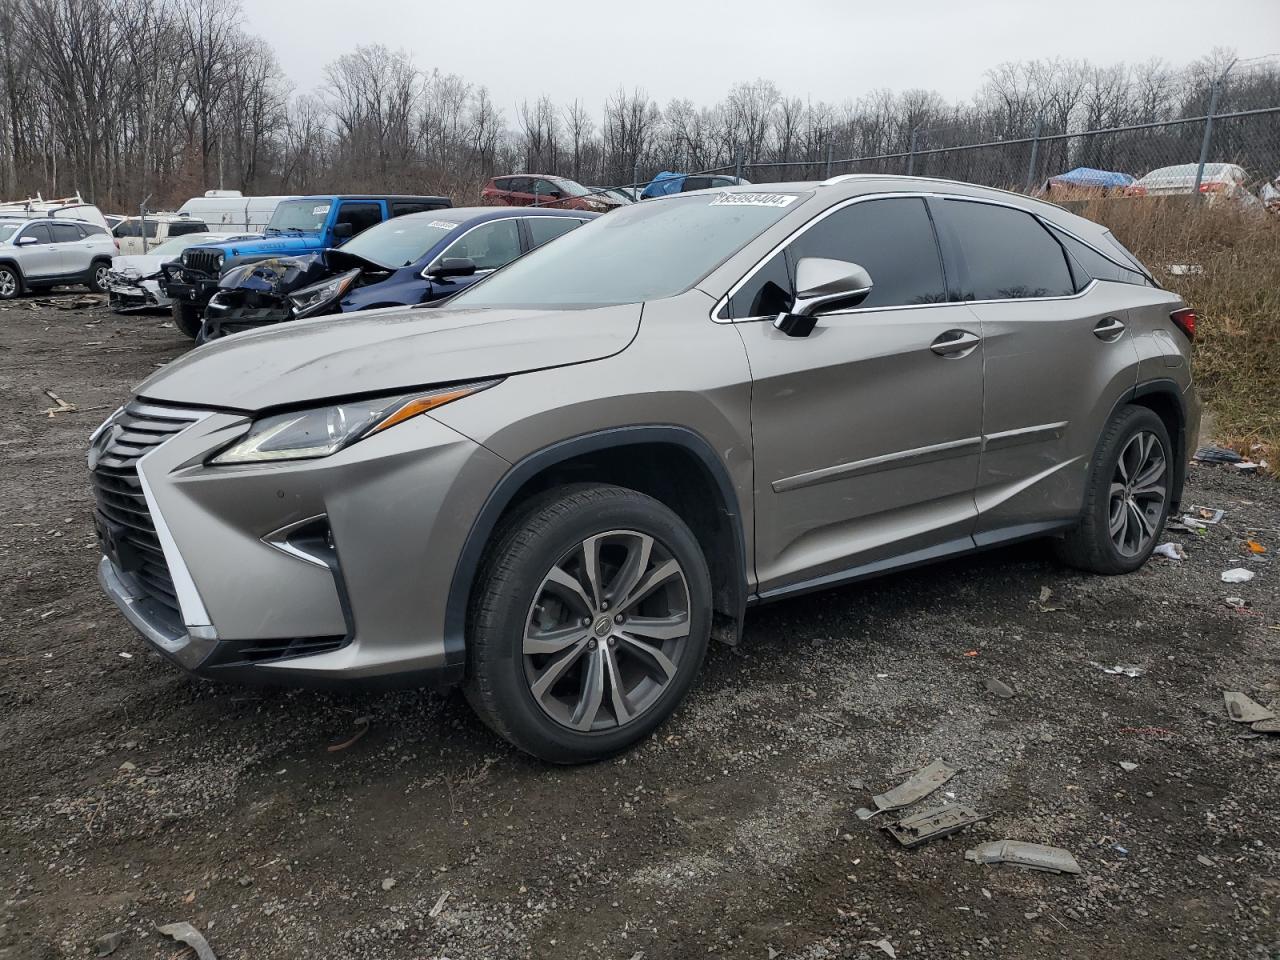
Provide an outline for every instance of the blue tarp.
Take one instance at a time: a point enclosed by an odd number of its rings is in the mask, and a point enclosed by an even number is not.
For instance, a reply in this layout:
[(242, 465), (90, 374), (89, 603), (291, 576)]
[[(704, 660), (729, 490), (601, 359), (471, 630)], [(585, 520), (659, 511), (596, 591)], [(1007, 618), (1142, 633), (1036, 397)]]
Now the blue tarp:
[(664, 171), (657, 174), (644, 188), (641, 194), (642, 199), (679, 193), (686, 178), (686, 174)]
[(1129, 185), (1135, 182), (1135, 178), (1127, 174), (1084, 167), (1080, 167), (1051, 178), (1049, 182), (1067, 184), (1084, 187), (1105, 188), (1121, 187)]

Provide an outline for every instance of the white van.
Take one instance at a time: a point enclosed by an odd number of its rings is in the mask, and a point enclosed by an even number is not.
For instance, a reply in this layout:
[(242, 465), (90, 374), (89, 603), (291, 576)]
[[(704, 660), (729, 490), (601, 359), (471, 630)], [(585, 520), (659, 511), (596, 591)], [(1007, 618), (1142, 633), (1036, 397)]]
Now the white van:
[(126, 217), (112, 231), (120, 255), (138, 255), (149, 253), (153, 248), (169, 239), (187, 235), (207, 232), (211, 229), (204, 220), (184, 213), (161, 212), (146, 215), (145, 219), (140, 217)]
[(36, 197), (20, 201), (0, 202), (0, 215), (28, 218), (47, 217), (57, 219), (72, 219), (92, 223), (105, 229), (108, 225), (104, 216), (96, 206), (84, 201), (77, 192), (74, 196), (58, 199), (44, 200), (38, 193)]
[(211, 231), (262, 232), (270, 221), (278, 204), (283, 200), (296, 199), (289, 196), (244, 197), (239, 191), (209, 190), (204, 196), (190, 199), (179, 208), (179, 214), (184, 213), (207, 224)]

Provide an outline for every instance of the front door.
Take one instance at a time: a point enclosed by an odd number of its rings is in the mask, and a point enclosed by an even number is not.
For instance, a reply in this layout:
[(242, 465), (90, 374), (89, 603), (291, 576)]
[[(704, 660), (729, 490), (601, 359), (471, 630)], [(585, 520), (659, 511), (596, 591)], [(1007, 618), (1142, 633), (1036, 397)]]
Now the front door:
[(48, 223), (29, 224), (24, 228), (20, 237), (16, 238), (16, 242), (33, 239), (35, 243), (22, 243), (21, 248), (20, 263), (24, 276), (33, 279), (41, 279), (56, 278), (63, 273), (60, 252), (54, 241)]
[[(969, 547), (976, 510), (973, 496), (981, 447), (982, 351), (976, 318), (965, 304), (948, 302), (947, 286), (935, 234), (923, 199), (911, 197), (868, 199), (839, 208), (814, 224), (762, 268), (730, 300), (729, 311), (737, 319), (759, 318), (736, 325), (745, 342), (753, 376), (752, 425), (755, 452), (756, 564), (760, 593), (836, 581), (853, 571), (883, 568)], [(858, 307), (821, 316), (808, 337), (788, 337), (769, 322), (788, 300), (795, 264), (802, 257), (825, 257), (858, 263), (870, 272), (874, 290)]]

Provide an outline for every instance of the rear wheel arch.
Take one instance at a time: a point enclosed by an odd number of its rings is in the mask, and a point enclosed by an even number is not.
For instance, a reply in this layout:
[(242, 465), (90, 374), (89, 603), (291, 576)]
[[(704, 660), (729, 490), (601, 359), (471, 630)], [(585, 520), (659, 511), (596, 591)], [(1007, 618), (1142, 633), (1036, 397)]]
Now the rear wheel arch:
[(562, 441), (522, 458), (498, 482), (474, 520), (455, 567), (446, 606), (444, 635), (447, 663), (460, 669), (466, 660), (467, 613), (484, 556), (508, 517), (530, 498), (559, 485), (584, 482), (611, 484), (643, 492), (669, 507), (690, 527), (704, 552), (712, 578), (713, 605), (720, 626), (715, 635), (736, 643), (747, 601), (746, 558), (741, 509), (727, 470), (707, 440), (689, 429), (668, 424), (611, 429)]
[(1151, 409), (1163, 421), (1173, 447), (1172, 455), (1174, 475), (1171, 488), (1173, 505), (1177, 506), (1181, 498), (1187, 464), (1190, 453), (1188, 449), (1189, 439), (1186, 434), (1187, 414), (1182, 391), (1176, 382), (1170, 379), (1162, 378), (1137, 385), (1129, 396), (1122, 402)]

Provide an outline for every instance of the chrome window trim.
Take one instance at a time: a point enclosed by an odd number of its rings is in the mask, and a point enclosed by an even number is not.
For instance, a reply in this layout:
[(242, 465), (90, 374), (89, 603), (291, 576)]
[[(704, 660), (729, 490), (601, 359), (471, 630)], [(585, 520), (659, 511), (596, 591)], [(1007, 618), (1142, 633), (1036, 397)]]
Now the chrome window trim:
[[(1081, 243), (1117, 266), (1123, 266), (1088, 242), (1071, 231), (1017, 204), (997, 199), (931, 191), (896, 191), (892, 192), (865, 194), (843, 200), (798, 227), (771, 249), (716, 302), (710, 312), (710, 320), (722, 324), (754, 322), (773, 319), (773, 314), (740, 318), (720, 318), (718, 314), (747, 282), (775, 256), (797, 238), (813, 226), (838, 211), (858, 203), (884, 199), (908, 198), (954, 200), (987, 204), (1016, 210), (1037, 220), (1046, 230), (1057, 229)], [(823, 316), (838, 316), (862, 313), (962, 305), (1017, 302), (1069, 301), (1087, 295), (1099, 281), (1091, 277), (1085, 288), (1070, 295), (1047, 297), (947, 301), (943, 303), (893, 305), (880, 307), (858, 307), (828, 313)]]
[[(445, 249), (424, 268), (419, 275), (423, 279), (430, 279), (429, 273), (434, 266), (444, 259), (452, 248), (472, 232), (482, 227), (496, 223), (514, 220), (518, 221), (524, 217), (516, 215), (496, 218), (474, 225), (455, 238)], [(475, 275), (490, 273), (499, 268), (476, 269)], [(522, 251), (516, 255), (518, 259), (526, 251)], [(517, 223), (517, 230), (519, 236), (519, 227)]]

